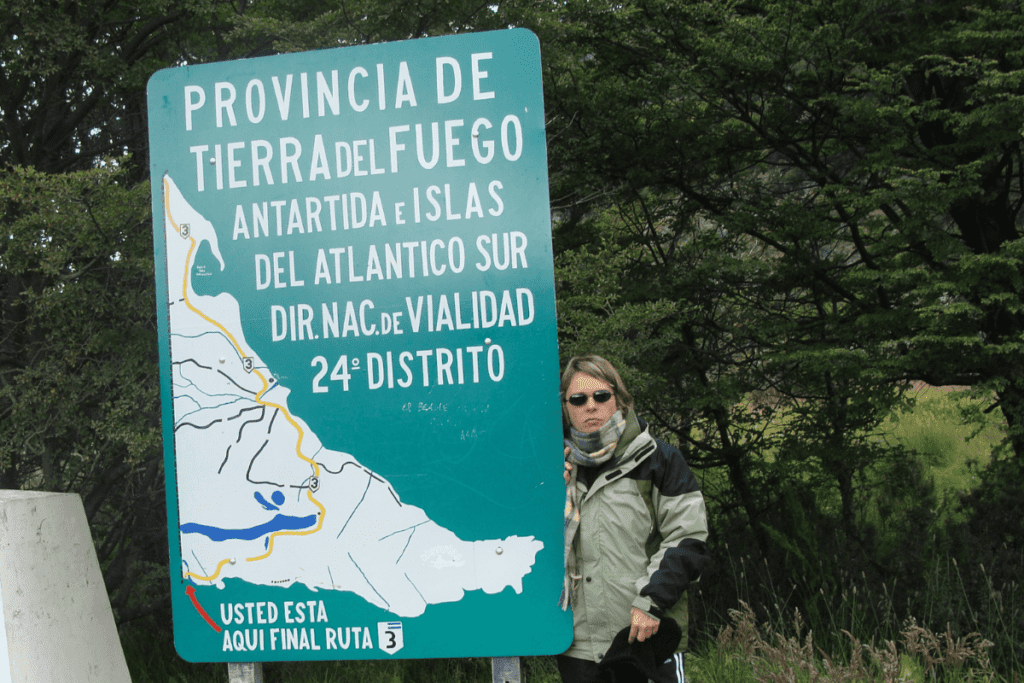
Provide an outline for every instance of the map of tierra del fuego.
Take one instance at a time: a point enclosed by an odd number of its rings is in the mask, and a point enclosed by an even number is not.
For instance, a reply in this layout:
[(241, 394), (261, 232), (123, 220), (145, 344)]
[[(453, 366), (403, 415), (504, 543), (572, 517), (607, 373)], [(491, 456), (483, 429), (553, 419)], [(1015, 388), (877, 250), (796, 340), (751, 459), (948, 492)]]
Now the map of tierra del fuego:
[(163, 182), (173, 387), (174, 434), (183, 576), (195, 584), (223, 586), (229, 577), (256, 585), (287, 587), (297, 583), (314, 590), (348, 591), (400, 617), (417, 617), (431, 604), (460, 601), (466, 591), (500, 592), (510, 585), (518, 594), (544, 543), (531, 536), (467, 542), (430, 520), (424, 510), (405, 503), (387, 481), (359, 463), (353, 455), (328, 447), (288, 405), (289, 389), (279, 383), (244, 337), (238, 302), (231, 295), (199, 296), (191, 287), (191, 269), (202, 241), (207, 243), (214, 257), (224, 266), (214, 226), (192, 207), (168, 175)]

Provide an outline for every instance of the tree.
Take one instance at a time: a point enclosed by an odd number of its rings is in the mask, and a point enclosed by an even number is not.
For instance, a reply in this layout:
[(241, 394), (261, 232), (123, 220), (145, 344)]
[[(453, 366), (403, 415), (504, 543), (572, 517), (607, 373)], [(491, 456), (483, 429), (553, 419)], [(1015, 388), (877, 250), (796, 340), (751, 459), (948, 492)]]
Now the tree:
[(270, 0), (253, 4), (252, 10), (237, 18), (230, 39), (235, 43), (265, 45), (268, 53), (282, 53), (402, 40), (464, 32), (507, 28), (510, 24), (503, 4), (470, 0), (417, 0), (413, 2), (381, 2), (377, 0), (358, 0), (341, 4), (317, 1)]
[[(1023, 13), (1016, 3), (769, 1), (699, 3), (650, 0), (616, 3), (569, 1), (558, 8), (559, 23), (547, 23), (547, 78), (556, 244), (563, 263), (577, 264), (597, 255), (593, 269), (565, 268), (560, 310), (574, 351), (577, 318), (592, 319), (585, 341), (623, 360), (631, 377), (650, 386), (680, 426), (677, 435), (697, 467), (727, 462), (733, 500), (752, 528), (813, 529), (816, 537), (789, 534), (790, 550), (768, 529), (757, 538), (762, 556), (777, 562), (824, 555), (828, 547), (859, 548), (858, 565), (893, 576), (898, 558), (884, 557), (863, 518), (871, 472), (906, 457), (869, 437), (912, 379), (935, 384), (971, 384), (1007, 415), (1010, 459), (1024, 463), (1024, 357), (1021, 353), (1022, 143), (1024, 72), (1019, 41)], [(615, 269), (637, 251), (646, 255), (601, 297), (608, 305), (587, 304), (585, 289), (612, 278), (595, 274), (601, 264)], [(714, 257), (664, 258), (693, 248), (696, 225), (707, 225), (718, 241)], [(755, 405), (777, 426), (759, 439), (725, 439), (746, 424)], [(1018, 499), (1019, 477), (1004, 476), (975, 510), (993, 510), (995, 500)], [(610, 206), (640, 217), (633, 232), (614, 231), (603, 217)], [(666, 313), (647, 326), (629, 312), (644, 309)], [(816, 493), (792, 499), (780, 495), (782, 487)], [(1018, 514), (1013, 539), (1023, 539)]]
[(158, 376), (154, 355), (156, 337), (147, 185), (125, 186), (126, 170), (112, 161), (100, 168), (68, 174), (45, 174), (18, 166), (0, 175), (0, 206), (7, 235), (0, 252), (4, 298), (0, 331), (0, 488), (23, 488), (81, 493), (114, 606), (127, 618), (135, 581), (149, 564), (160, 563), (166, 556), (162, 525)]
[[(665, 3), (644, 0), (615, 9), (586, 2), (566, 4), (567, 32), (585, 57), (555, 76), (551, 100), (568, 125), (556, 131), (566, 141), (556, 162), (567, 166), (582, 192), (638, 192), (646, 188), (675, 191), (730, 233), (746, 235), (771, 249), (790, 288), (817, 292), (815, 303), (839, 346), (849, 348), (854, 335), (880, 349), (871, 370), (886, 380), (919, 378), (934, 384), (967, 383), (992, 387), (1014, 427), (1022, 418), (1021, 389), (1019, 224), (1022, 205), (1021, 126), (1024, 70), (1015, 37), (1021, 21), (1020, 9), (993, 2), (964, 7), (959, 3)], [(1010, 438), (1017, 453), (1024, 453), (1015, 429)], [(614, 103), (615, 115), (598, 115)]]
[(0, 488), (28, 488), (81, 493), (116, 615), (123, 622), (165, 601), (164, 582), (145, 581), (167, 559), (156, 353), (155, 314), (145, 99), (146, 80), (156, 69), (176, 63), (186, 42), (197, 51), (204, 43), (187, 37), (201, 26), (224, 27), (235, 5), (164, 0), (137, 3), (87, 2), (10, 2), (0, 9), (0, 215), (3, 229), (0, 245)]

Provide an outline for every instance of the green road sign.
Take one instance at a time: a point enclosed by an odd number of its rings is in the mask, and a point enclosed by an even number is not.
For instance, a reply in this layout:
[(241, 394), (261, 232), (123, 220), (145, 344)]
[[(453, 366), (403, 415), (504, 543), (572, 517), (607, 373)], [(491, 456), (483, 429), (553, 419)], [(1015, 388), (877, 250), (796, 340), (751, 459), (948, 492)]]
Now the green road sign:
[(149, 81), (149, 109), (175, 647), (190, 662), (532, 655), (562, 652), (572, 639), (571, 616), (558, 609), (563, 564), (561, 435), (557, 351), (539, 44), (529, 31), (509, 30), (331, 50), (163, 70)]

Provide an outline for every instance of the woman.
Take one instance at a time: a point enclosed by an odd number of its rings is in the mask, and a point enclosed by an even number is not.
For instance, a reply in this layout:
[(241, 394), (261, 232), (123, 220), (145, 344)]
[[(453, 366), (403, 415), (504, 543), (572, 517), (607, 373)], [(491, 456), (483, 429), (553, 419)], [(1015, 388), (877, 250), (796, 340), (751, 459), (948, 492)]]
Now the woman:
[(679, 450), (651, 436), (646, 424), (635, 414), (632, 398), (614, 367), (602, 357), (590, 355), (571, 358), (561, 379), (567, 490), (566, 517), (566, 573), (562, 599), (563, 610), (571, 605), (574, 615), (574, 639), (570, 648), (557, 659), (563, 683), (586, 683), (599, 680), (598, 666), (617, 632), (629, 626), (629, 642), (644, 641), (657, 633), (662, 617), (673, 617), (684, 633), (678, 652), (660, 667), (658, 683), (682, 683), (687, 623), (685, 590), (698, 578), (707, 560), (707, 526), (705, 505), (697, 483)]

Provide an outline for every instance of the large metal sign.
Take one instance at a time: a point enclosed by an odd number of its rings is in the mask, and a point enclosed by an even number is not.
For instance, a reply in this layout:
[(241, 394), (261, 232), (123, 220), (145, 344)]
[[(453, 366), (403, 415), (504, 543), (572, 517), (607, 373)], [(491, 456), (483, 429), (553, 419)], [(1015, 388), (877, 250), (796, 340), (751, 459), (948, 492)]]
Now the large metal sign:
[(339, 49), (164, 70), (149, 81), (149, 109), (175, 647), (190, 661), (229, 661), (528, 655), (561, 652), (571, 641), (571, 617), (557, 607), (562, 571), (560, 408), (543, 109), (538, 42), (528, 31), (511, 30)]

